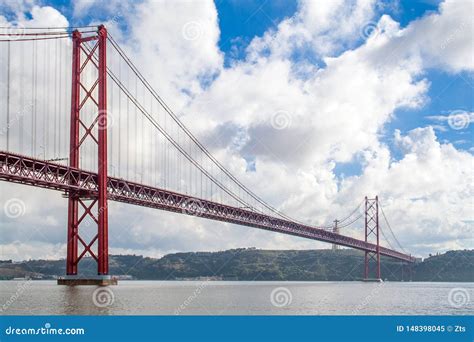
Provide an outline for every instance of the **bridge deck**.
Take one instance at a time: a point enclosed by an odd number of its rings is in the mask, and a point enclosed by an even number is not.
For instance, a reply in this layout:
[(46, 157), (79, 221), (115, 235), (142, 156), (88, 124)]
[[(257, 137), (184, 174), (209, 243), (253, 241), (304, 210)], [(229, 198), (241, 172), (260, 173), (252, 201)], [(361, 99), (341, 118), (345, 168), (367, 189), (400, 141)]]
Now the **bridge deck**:
[[(376, 252), (376, 245), (364, 241), (275, 217), (262, 214), (246, 209), (234, 207), (202, 199), (113, 177), (108, 177), (108, 196), (110, 200), (185, 214), (252, 227), (336, 244), (370, 252)], [(63, 191), (69, 194), (77, 194), (84, 197), (96, 197), (98, 192), (97, 174), (93, 172), (77, 169), (51, 162), (41, 160), (4, 151), (0, 151), (0, 180)], [(409, 255), (380, 246), (380, 254), (386, 256), (409, 262), (414, 262), (414, 258)]]

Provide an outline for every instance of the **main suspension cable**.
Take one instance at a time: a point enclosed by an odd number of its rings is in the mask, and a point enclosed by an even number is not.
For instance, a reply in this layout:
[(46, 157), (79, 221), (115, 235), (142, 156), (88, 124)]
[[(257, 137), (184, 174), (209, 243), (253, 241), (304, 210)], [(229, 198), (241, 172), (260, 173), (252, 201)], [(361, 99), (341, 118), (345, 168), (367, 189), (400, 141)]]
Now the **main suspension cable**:
[(407, 253), (402, 246), (396, 237), (391, 227), (385, 214), (382, 206), (379, 201), (380, 206), (383, 217), (386, 223), (388, 228), (396, 243), (405, 254)]
[(160, 104), (176, 123), (186, 134), (199, 148), (219, 169), (238, 185), (252, 198), (272, 212), (285, 219), (294, 222), (301, 223), (296, 220), (282, 213), (268, 204), (246, 187), (221, 164), (198, 140), (187, 128), (170, 108), (151, 86), (133, 63), (109, 33), (108, 39), (119, 54), (129, 66), (142, 83), (151, 93)]
[[(109, 68), (107, 68), (107, 72), (116, 85), (121, 89), (131, 102), (135, 104), (136, 108), (159, 130), (172, 145), (202, 172), (213, 182), (221, 188), (225, 192), (232, 197), (237, 201), (243, 205), (248, 206), (249, 204), (245, 202), (228, 189), (204, 169), (171, 137), (141, 105), (133, 95), (125, 88), (121, 82)], [(91, 49), (85, 44), (86, 49), (91, 53)], [(95, 54), (93, 58), (97, 58)]]

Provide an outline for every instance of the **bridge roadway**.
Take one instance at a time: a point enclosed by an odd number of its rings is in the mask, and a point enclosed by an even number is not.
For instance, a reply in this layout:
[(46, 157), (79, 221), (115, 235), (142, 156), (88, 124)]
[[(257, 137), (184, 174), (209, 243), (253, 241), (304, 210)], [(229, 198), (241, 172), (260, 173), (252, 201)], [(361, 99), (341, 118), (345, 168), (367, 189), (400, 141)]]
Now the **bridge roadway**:
[[(336, 244), (370, 252), (376, 252), (377, 245), (361, 240), (279, 218), (255, 212), (251, 210), (226, 205), (198, 198), (113, 177), (108, 177), (108, 199), (110, 200), (201, 217), (213, 220), (227, 222), (301, 237)], [(9, 152), (0, 151), (0, 180), (66, 192), (68, 195), (74, 194), (86, 198), (96, 198), (98, 191), (97, 174), (92, 172)], [(410, 262), (416, 261), (412, 256), (387, 248), (380, 246), (380, 254), (400, 260)]]

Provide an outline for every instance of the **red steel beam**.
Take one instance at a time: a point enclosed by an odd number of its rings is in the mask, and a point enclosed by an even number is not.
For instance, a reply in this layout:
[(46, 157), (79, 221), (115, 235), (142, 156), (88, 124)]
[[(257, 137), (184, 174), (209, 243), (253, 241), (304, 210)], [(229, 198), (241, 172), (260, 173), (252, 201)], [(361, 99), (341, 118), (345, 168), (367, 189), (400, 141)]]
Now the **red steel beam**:
[[(81, 33), (76, 30), (72, 36), (73, 45), (72, 58), (72, 79), (71, 102), (70, 140), (70, 144), (69, 163), (71, 167), (79, 168), (79, 147), (80, 109), (79, 105), (80, 101), (80, 93), (81, 57)], [(77, 274), (78, 246), (79, 223), (78, 219), (79, 199), (74, 196), (69, 196), (68, 201), (67, 243), (66, 274), (71, 275)]]
[(108, 216), (107, 193), (107, 180), (108, 176), (107, 169), (107, 67), (106, 50), (107, 32), (104, 26), (100, 25), (98, 32), (99, 55), (98, 76), (99, 83), (98, 116), (98, 193), (98, 273), (102, 275), (107, 275), (109, 266), (108, 259)]
[[(107, 184), (107, 195), (109, 200), (185, 214), (267, 230), (340, 245), (353, 248), (372, 253), (377, 253), (377, 245), (353, 238), (305, 225), (244, 209), (226, 205), (198, 198), (113, 177), (108, 177)], [(98, 177), (96, 173), (8, 152), (0, 151), (0, 180), (12, 182), (71, 193), (73, 192), (87, 198), (98, 196)], [(384, 247), (379, 247), (379, 254), (408, 262), (415, 262), (415, 257)]]

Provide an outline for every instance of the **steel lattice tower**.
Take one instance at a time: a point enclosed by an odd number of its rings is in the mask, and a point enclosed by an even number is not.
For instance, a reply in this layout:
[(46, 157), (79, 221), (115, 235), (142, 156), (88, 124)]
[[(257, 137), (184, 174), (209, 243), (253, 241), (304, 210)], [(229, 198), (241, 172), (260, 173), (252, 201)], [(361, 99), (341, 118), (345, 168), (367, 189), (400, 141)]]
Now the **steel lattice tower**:
[[(378, 195), (374, 199), (370, 199), (365, 196), (365, 242), (372, 243), (376, 246), (375, 252), (365, 251), (365, 268), (364, 277), (366, 280), (369, 279), (371, 274), (375, 273), (375, 279), (381, 279), (380, 262), (380, 247), (379, 234), (380, 230), (379, 221), (379, 210)], [(375, 265), (375, 271), (374, 267), (370, 265)]]
[[(77, 275), (79, 261), (88, 253), (98, 263), (98, 275), (108, 275), (108, 219), (107, 196), (107, 81), (106, 48), (107, 32), (104, 26), (99, 27), (96, 35), (84, 38), (78, 30), (73, 32), (72, 90), (71, 99), (70, 151), (69, 160), (69, 166), (76, 169), (80, 169), (80, 154), (81, 146), (86, 138), (91, 139), (96, 143), (98, 156), (97, 173), (98, 193), (97, 197), (90, 197), (79, 190), (69, 192), (68, 215), (67, 265), (66, 269), (67, 275)], [(97, 233), (90, 241), (86, 241), (80, 236), (79, 226), (87, 216), (97, 225)], [(81, 78), (86, 66), (97, 69), (97, 78), (88, 89)], [(85, 121), (82, 114), (86, 103), (90, 104), (96, 109), (95, 118), (91, 123)], [(97, 41), (90, 52), (83, 48), (83, 44), (90, 41)], [(83, 247), (82, 253), (78, 255), (78, 245), (79, 241)], [(97, 241), (97, 253), (93, 252), (93, 246)], [(93, 57), (98, 49), (98, 61)], [(80, 59), (84, 53), (85, 60)], [(82, 212), (79, 216), (80, 208)]]

